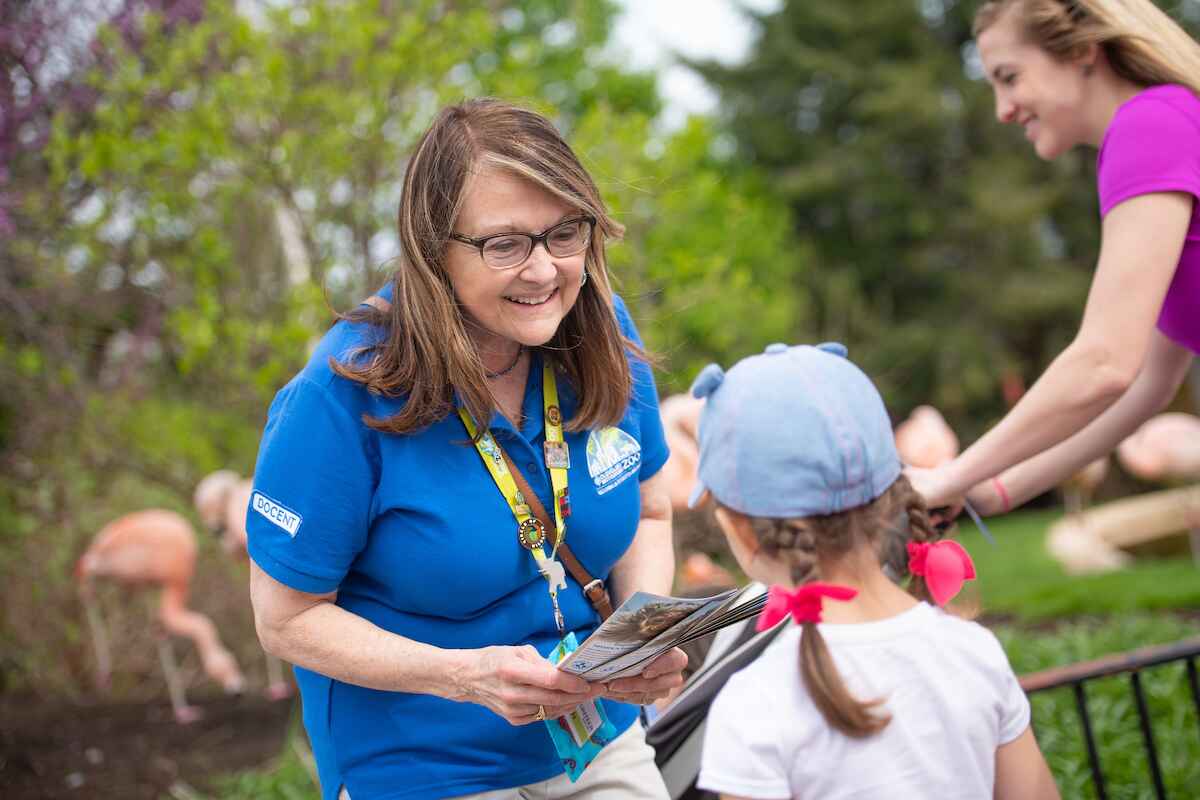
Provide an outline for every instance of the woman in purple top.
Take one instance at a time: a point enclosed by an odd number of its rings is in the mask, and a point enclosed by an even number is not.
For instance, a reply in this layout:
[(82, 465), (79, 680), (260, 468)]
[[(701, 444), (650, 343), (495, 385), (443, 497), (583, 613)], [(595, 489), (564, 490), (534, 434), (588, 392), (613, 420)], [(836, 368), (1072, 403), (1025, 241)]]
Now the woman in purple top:
[(1003, 513), (1059, 483), (1096, 458), (1107, 453), (1174, 398), (1200, 345), (1200, 130), (1200, 46), (1149, 0), (992, 0), (978, 10), (975, 21), (978, 51), (995, 96), (998, 120), (1020, 125), (1040, 158), (1051, 160), (1080, 144), (1099, 148), (1098, 181), (1102, 234), (1098, 263), (1078, 334), (1009, 414), (955, 460), (933, 470), (909, 470), (910, 480), (932, 506), (948, 505), (965, 496), (984, 513)]

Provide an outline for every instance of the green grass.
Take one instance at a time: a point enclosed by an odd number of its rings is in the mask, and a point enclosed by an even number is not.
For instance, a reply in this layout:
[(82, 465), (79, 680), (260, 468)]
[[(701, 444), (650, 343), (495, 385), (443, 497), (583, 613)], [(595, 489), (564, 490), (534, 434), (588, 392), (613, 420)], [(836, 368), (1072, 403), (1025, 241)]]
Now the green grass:
[(311, 760), (307, 739), (302, 726), (297, 723), (292, 726), (284, 750), (274, 762), (266, 767), (217, 777), (202, 798), (216, 800), (318, 800), (320, 793), (318, 784), (312, 773), (315, 767)]
[[(1069, 622), (1045, 631), (1006, 625), (995, 628), (1017, 673), (1022, 674), (1144, 646), (1167, 643), (1200, 634), (1199, 625), (1179, 617), (1150, 613), (1136, 613)], [(1115, 800), (1153, 798), (1153, 787), (1128, 674), (1086, 682), (1088, 707), (1109, 797)], [(1169, 798), (1194, 798), (1200, 785), (1200, 723), (1191, 696), (1183, 661), (1143, 670), (1142, 681), (1154, 729), (1155, 742)], [(1081, 725), (1071, 687), (1035, 693), (1031, 699), (1036, 735), (1064, 798), (1095, 798)]]
[(962, 523), (961, 541), (971, 554), (978, 572), (977, 588), (984, 614), (1010, 615), (1020, 621), (1037, 622), (1067, 616), (1117, 614), (1142, 610), (1200, 610), (1200, 571), (1188, 557), (1164, 558), (1140, 557), (1128, 568), (1104, 575), (1068, 576), (1045, 549), (1045, 532), (1061, 516), (1058, 512), (1036, 511), (1008, 515), (986, 523), (998, 543), (993, 547), (968, 520)]

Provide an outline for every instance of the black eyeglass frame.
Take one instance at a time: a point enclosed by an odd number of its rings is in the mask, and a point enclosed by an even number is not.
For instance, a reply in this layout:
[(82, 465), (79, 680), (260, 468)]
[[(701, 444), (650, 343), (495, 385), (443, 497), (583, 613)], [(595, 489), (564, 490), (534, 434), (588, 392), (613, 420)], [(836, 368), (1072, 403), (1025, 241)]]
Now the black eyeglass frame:
[[(481, 261), (490, 269), (501, 271), (516, 268), (527, 261), (540, 242), (553, 257), (566, 258), (575, 256), (587, 249), (594, 234), (596, 219), (586, 214), (557, 223), (539, 234), (524, 232), (504, 232), (476, 238), (469, 237), (452, 232), (448, 238), (477, 248)], [(522, 259), (509, 266), (497, 267), (490, 264), (484, 254), (484, 249), (490, 240), (512, 236), (522, 236), (528, 238), (531, 243), (528, 251)], [(548, 238), (553, 232), (564, 226), (584, 222), (588, 223), (588, 232), (581, 248), (573, 253), (557, 256), (550, 251)]]

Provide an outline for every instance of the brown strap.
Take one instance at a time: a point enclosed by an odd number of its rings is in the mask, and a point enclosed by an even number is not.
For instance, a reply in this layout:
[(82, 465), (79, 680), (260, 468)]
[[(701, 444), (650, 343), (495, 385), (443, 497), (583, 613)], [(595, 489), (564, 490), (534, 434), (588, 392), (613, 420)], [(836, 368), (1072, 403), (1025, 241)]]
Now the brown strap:
[(391, 304), (388, 300), (377, 295), (372, 295), (363, 301), (362, 304), (370, 305), (380, 311), (385, 313), (391, 308)]
[[(581, 586), (588, 600), (601, 617), (602, 621), (607, 620), (613, 611), (610, 598), (603, 581), (593, 578), (578, 560), (565, 542), (558, 545), (557, 552), (566, 567)], [(497, 442), (500, 451), (521, 492), (534, 514), (544, 526), (552, 546), (557, 542), (557, 529), (535, 493), (502, 446)], [(390, 309), (391, 302), (374, 294), (362, 302), (384, 312)]]
[[(600, 616), (602, 621), (607, 620), (613, 611), (610, 598), (603, 581), (592, 577), (579, 561), (564, 541), (557, 546), (557, 553), (568, 570), (581, 586), (590, 603)], [(557, 542), (557, 529), (540, 500), (500, 443), (496, 443), (518, 487), (534, 514), (544, 527), (552, 546)]]

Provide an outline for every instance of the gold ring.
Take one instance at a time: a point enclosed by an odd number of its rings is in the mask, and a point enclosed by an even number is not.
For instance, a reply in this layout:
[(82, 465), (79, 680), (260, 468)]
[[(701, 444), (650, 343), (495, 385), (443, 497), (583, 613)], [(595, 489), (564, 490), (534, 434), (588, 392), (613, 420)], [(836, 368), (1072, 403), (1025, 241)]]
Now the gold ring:
[(538, 721), (544, 721), (546, 718), (546, 714), (544, 706), (539, 704), (538, 709), (535, 715), (534, 714), (534, 719)]

